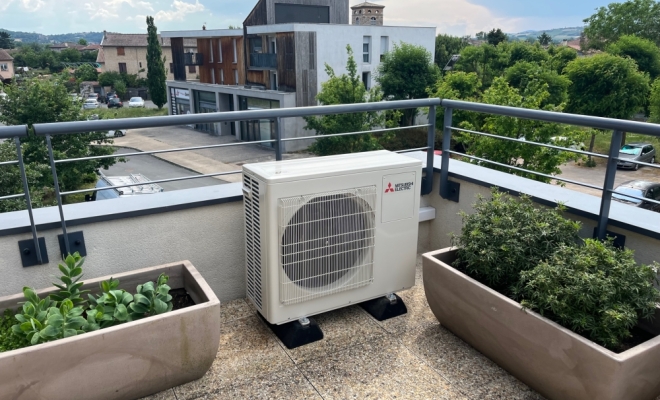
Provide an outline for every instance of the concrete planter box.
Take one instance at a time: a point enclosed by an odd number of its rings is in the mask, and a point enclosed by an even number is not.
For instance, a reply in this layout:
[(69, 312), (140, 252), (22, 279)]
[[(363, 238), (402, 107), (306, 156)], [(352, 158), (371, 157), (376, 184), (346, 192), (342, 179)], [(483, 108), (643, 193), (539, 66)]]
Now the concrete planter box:
[[(97, 331), (0, 354), (0, 398), (5, 399), (40, 399), (47, 400), (96, 399), (137, 399), (202, 377), (211, 366), (219, 346), (220, 302), (202, 277), (189, 261), (184, 261), (112, 276), (120, 280), (120, 287), (133, 293), (138, 284), (156, 280), (162, 272), (170, 277), (168, 284), (172, 289), (185, 288), (197, 305), (190, 307)], [(9, 308), (15, 309), (24, 299), (21, 294), (0, 298), (0, 313)], [(99, 293), (99, 283), (111, 277), (85, 280), (83, 288)], [(41, 298), (57, 289), (49, 288), (38, 292)]]
[[(431, 309), (442, 325), (516, 377), (549, 399), (579, 399), (620, 400), (655, 399), (660, 393), (660, 336), (619, 354), (610, 351), (531, 311), (523, 311), (520, 304), (502, 295), (451, 267), (456, 258), (456, 249), (450, 248), (429, 253), (423, 255), (423, 279), (427, 298)], [(642, 328), (656, 333), (660, 332), (660, 312), (656, 312), (655, 326), (647, 325)]]

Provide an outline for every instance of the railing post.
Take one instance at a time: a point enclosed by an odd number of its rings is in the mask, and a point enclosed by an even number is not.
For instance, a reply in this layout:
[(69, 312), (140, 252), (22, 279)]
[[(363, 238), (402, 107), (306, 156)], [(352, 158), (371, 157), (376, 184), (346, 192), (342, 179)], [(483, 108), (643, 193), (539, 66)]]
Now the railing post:
[(30, 222), (31, 228), (38, 264), (43, 264), (43, 261), (38, 236), (34, 219), (30, 193), (25, 168), (24, 160), (23, 160), (21, 144), (19, 137), (15, 137), (15, 142), (21, 177), (27, 209)]
[(436, 128), (436, 106), (430, 106), (428, 116), (429, 122), (427, 142), (427, 154), (426, 175), (423, 182), (422, 195), (427, 195), (433, 192), (434, 168), (435, 132)]
[(447, 199), (450, 197), (449, 174), (449, 165), (452, 133), (451, 129), (453, 116), (453, 110), (450, 108), (445, 108), (443, 128), (442, 155), (441, 171), (440, 192), (442, 198)]
[(281, 119), (279, 116), (276, 120), (276, 141), (275, 145), (276, 157), (276, 161), (280, 161), (282, 160), (283, 148), (282, 136), (281, 127)]
[(623, 135), (622, 131), (614, 131), (613, 134), (609, 151), (609, 158), (608, 158), (601, 204), (597, 232), (597, 238), (604, 241), (607, 237), (607, 229), (614, 185), (617, 169), (618, 160), (615, 159), (619, 157)]
[(54, 183), (54, 188), (58, 205), (61, 223), (63, 234), (63, 238), (65, 246), (66, 254), (62, 255), (65, 257), (70, 253), (70, 248), (66, 225), (63, 210), (62, 198), (60, 192), (58, 177), (54, 158), (52, 145), (51, 138), (50, 134), (46, 134), (46, 139), (49, 159), (51, 167)]

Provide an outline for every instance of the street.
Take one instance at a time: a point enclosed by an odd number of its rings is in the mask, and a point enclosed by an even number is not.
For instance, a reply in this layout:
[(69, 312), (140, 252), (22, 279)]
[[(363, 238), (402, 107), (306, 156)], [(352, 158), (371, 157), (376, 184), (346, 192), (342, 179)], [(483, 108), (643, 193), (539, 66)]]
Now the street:
[[(604, 185), (605, 176), (606, 160), (598, 158), (596, 167), (592, 168), (578, 165), (574, 162), (561, 166), (562, 173), (560, 177), (601, 187)], [(627, 181), (636, 180), (646, 180), (654, 182), (660, 182), (660, 169), (645, 167), (641, 167), (638, 171), (617, 169), (614, 188)], [(601, 191), (571, 184), (566, 184), (566, 188), (601, 197), (602, 193)]]
[[(111, 167), (107, 170), (102, 170), (103, 174), (107, 176), (127, 176), (132, 173), (140, 173), (152, 181), (198, 175), (199, 174), (149, 155), (129, 157), (126, 163), (119, 162)], [(206, 177), (208, 178), (203, 178), (172, 182), (158, 183), (166, 191), (172, 191), (200, 187), (212, 186), (227, 183), (218, 179)], [(118, 148), (115, 154), (123, 154), (137, 152), (132, 149)]]

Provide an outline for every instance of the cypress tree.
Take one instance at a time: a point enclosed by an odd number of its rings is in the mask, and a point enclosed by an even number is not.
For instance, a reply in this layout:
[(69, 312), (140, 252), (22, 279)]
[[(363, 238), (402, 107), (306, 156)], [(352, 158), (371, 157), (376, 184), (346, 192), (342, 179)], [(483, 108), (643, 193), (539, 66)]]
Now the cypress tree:
[(155, 26), (153, 17), (149, 16), (146, 18), (148, 34), (147, 61), (148, 72), (147, 73), (147, 83), (152, 101), (160, 110), (167, 101), (166, 86), (166, 77), (161, 47), (157, 35), (157, 27)]

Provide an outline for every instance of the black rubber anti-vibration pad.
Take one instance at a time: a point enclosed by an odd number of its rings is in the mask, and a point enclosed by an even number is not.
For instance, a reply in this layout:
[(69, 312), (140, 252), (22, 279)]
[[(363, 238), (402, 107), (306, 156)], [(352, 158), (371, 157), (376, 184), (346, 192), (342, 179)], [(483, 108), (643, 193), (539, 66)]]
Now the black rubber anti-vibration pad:
[(310, 322), (309, 325), (304, 326), (298, 321), (296, 321), (280, 325), (274, 325), (269, 323), (262, 317), (267, 325), (289, 350), (312, 343), (323, 339), (324, 335), (316, 321), (312, 318), (308, 318)]
[(382, 321), (402, 315), (407, 313), (407, 308), (403, 301), (399, 296), (395, 294), (397, 300), (393, 305), (386, 296), (381, 297), (361, 303), (360, 306), (377, 320)]

